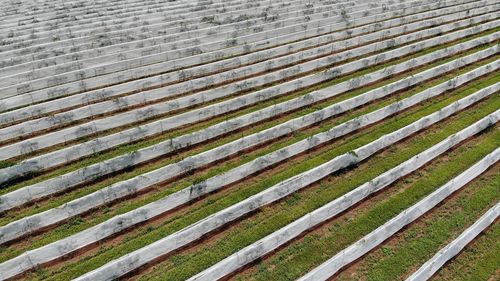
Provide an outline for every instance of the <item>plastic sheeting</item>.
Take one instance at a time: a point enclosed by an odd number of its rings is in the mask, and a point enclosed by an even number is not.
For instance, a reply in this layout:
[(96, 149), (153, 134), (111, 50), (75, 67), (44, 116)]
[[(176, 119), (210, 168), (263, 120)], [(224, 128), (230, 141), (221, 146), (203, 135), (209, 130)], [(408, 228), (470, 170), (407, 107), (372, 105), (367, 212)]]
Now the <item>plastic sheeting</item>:
[[(239, 53), (242, 45), (218, 51), (188, 57), (148, 66), (147, 68), (141, 68), (99, 76), (97, 81), (103, 81), (119, 83), (102, 89), (86, 91), (84, 101), (97, 101), (125, 93), (139, 90), (143, 91), (149, 88), (158, 86), (181, 79), (191, 79), (214, 70), (222, 70), (232, 67), (237, 67), (243, 64), (249, 64), (276, 56), (327, 43), (345, 37), (344, 32), (338, 31), (331, 34), (321, 35), (308, 39), (293, 37), (299, 42), (290, 42), (282, 46), (271, 46), (274, 40), (260, 41), (242, 46), (253, 52), (251, 54)], [(82, 89), (81, 83), (73, 82), (58, 86), (31, 92), (27, 94), (18, 95), (0, 101), (0, 109), (7, 109), (62, 96), (71, 95), (71, 97), (63, 98), (57, 101), (34, 105), (25, 109), (14, 110), (10, 113), (0, 114), (0, 122), (10, 122), (19, 118), (28, 118), (76, 104), (80, 101), (83, 94), (75, 94), (75, 92), (93, 88), (94, 84), (86, 79)], [(463, 10), (469, 10), (474, 13), (471, 9), (481, 7), (495, 0), (488, 0), (462, 5), (427, 11), (434, 5), (419, 6), (399, 12), (385, 13), (367, 17), (355, 22), (347, 22), (336, 23), (323, 29), (331, 32), (349, 27), (352, 36), (360, 35), (360, 28), (363, 33), (377, 31), (379, 25), (383, 28), (396, 25), (407, 24), (425, 17), (434, 17)], [(146, 74), (152, 75), (156, 72), (170, 71), (180, 67), (189, 67), (185, 62), (192, 61), (202, 65), (190, 67), (188, 71), (180, 71), (157, 75), (128, 82), (122, 80), (129, 78), (136, 78)], [(291, 35), (284, 38), (277, 37), (276, 42), (286, 42)], [(237, 57), (218, 60), (228, 56), (235, 56)], [(411, 13), (426, 11), (420, 15)], [(393, 19), (390, 16), (406, 16)], [(306, 36), (301, 31), (297, 36)], [(366, 26), (355, 27), (362, 23)], [(373, 28), (366, 28), (369, 23)], [(258, 51), (264, 47), (269, 48)], [(258, 48), (254, 47), (255, 43)]]
[[(153, 117), (205, 103), (232, 95), (244, 89), (253, 88), (270, 83), (277, 82), (300, 73), (304, 73), (331, 63), (337, 63), (391, 46), (402, 44), (418, 38), (436, 35), (448, 31), (446, 27), (454, 29), (461, 27), (461, 23), (465, 25), (469, 25), (497, 17), (493, 13), (445, 25), (438, 28), (430, 28), (413, 34), (409, 34), (387, 40), (383, 40), (389, 34), (393, 35), (402, 34), (428, 27), (436, 26), (440, 24), (475, 14), (482, 14), (489, 11), (494, 11), (494, 5), (472, 11), (468, 11), (383, 30), (354, 38), (340, 41), (316, 48), (306, 50), (286, 56), (219, 73), (182, 82), (156, 89), (142, 92), (95, 104), (92, 104), (49, 116), (36, 119), (0, 129), (0, 142), (28, 135), (57, 126), (67, 125), (79, 120), (139, 105), (205, 88), (251, 75), (268, 72), (270, 70), (299, 62), (305, 58), (327, 55), (340, 49), (349, 49), (343, 52), (307, 62), (298, 64), (279, 71), (278, 73), (267, 74), (203, 91), (190, 95), (160, 103), (146, 106), (104, 118), (95, 122), (107, 125), (99, 126), (101, 130), (105, 130), (146, 120)], [(68, 100), (77, 100), (74, 96), (53, 101), (42, 105), (23, 108), (21, 115), (15, 116), (17, 112), (8, 112), (14, 120), (21, 120), (22, 116), (42, 114), (52, 103), (57, 108), (80, 105), (90, 98), (87, 91), (77, 104), (68, 103)], [(363, 47), (351, 49), (360, 44), (364, 44), (375, 40), (381, 40)], [(350, 30), (342, 32), (345, 38), (353, 35)], [(73, 131), (77, 130), (88, 123), (73, 127)], [(376, 24), (379, 28), (387, 22), (381, 24)], [(111, 91), (106, 89), (107, 94)]]
[[(275, 28), (273, 24), (269, 24), (269, 29), (261, 32), (255, 32), (253, 29), (249, 30), (245, 29), (227, 33), (215, 34), (207, 36), (177, 41), (173, 43), (162, 44), (154, 47), (159, 50), (171, 50), (153, 55), (145, 55), (141, 53), (139, 57), (122, 60), (118, 62), (85, 68), (81, 61), (65, 66), (64, 69), (65, 73), (52, 76), (48, 76), (38, 79), (35, 73), (30, 72), (32, 77), (37, 80), (32, 80), (22, 83), (23, 79), (17, 79), (13, 77), (10, 79), (3, 79), (0, 81), (2, 97), (19, 94), (74, 81), (78, 81), (84, 78), (88, 78), (151, 64), (159, 63), (176, 58), (190, 56), (238, 45), (243, 46), (246, 44), (261, 40), (267, 40), (272, 38), (276, 43), (276, 36), (297, 32), (307, 32), (308, 37), (313, 36), (317, 28), (323, 28), (333, 20), (328, 18), (310, 21), (304, 21), (308, 18), (304, 17), (302, 23), (282, 28)], [(343, 9), (350, 16), (352, 20), (357, 17), (382, 13), (388, 9), (391, 11), (398, 10), (416, 5), (409, 3), (400, 3), (393, 5), (377, 6), (384, 3), (378, 3), (376, 8), (369, 8), (365, 10), (358, 10), (354, 7), (347, 7)], [(337, 10), (328, 13), (338, 22), (345, 20), (344, 15), (338, 15), (342, 12)], [(171, 40), (175, 41), (180, 34), (175, 34)], [(430, 0), (421, 0), (420, 3), (423, 4), (430, 2)]]
[[(61, 74), (65, 70), (73, 71), (75, 64), (80, 69), (90, 68), (99, 65), (108, 64), (163, 52), (170, 50), (172, 45), (179, 41), (195, 38), (203, 38), (211, 34), (211, 41), (234, 34), (241, 36), (251, 31), (260, 30), (264, 31), (277, 26), (287, 26), (304, 22), (307, 15), (314, 16), (324, 13), (328, 14), (343, 7), (355, 6), (356, 2), (346, 2), (339, 4), (322, 5), (319, 1), (312, 1), (309, 8), (305, 8), (304, 0), (292, 2), (286, 4), (269, 2), (267, 6), (261, 6), (257, 9), (247, 9), (238, 12), (240, 16), (233, 19), (229, 18), (229, 22), (213, 23), (198, 22), (194, 25), (188, 25), (188, 21), (179, 23), (171, 22), (167, 24), (151, 24), (155, 19), (142, 21), (147, 25), (135, 22), (135, 28), (113, 32), (111, 27), (103, 27), (82, 32), (75, 31), (68, 34), (58, 32), (58, 39), (62, 40), (71, 35), (75, 46), (59, 49), (62, 53), (66, 49), (73, 49), (82, 44), (88, 43), (89, 39), (97, 38), (94, 34), (98, 34), (98, 40), (106, 42), (116, 41), (115, 37), (124, 38), (129, 41), (94, 50), (75, 53), (65, 57), (73, 57), (77, 54), (78, 64), (71, 60), (58, 64), (53, 63), (51, 59), (44, 59), (43, 68), (34, 67), (29, 63), (7, 68), (10, 73), (14, 67), (17, 73), (9, 74), (9, 77), (17, 78), (19, 82), (26, 82), (27, 72), (35, 79)], [(50, 43), (52, 38), (41, 34), (34, 40)], [(362, 8), (372, 6), (365, 4), (357, 7)], [(106, 33), (100, 33), (102, 29), (108, 29)], [(60, 56), (55, 58), (61, 60), (65, 58)], [(282, 8), (272, 9), (273, 5)], [(264, 12), (270, 16), (263, 17)], [(160, 16), (160, 21), (166, 18)], [(16, 37), (17, 41), (23, 39)], [(94, 45), (99, 46), (98, 41)]]

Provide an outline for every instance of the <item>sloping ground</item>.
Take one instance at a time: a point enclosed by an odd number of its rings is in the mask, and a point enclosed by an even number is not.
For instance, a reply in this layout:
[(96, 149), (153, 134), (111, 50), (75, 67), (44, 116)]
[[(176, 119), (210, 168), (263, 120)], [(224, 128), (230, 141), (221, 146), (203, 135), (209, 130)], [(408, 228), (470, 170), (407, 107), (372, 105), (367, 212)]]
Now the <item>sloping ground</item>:
[(298, 280), (425, 280), (431, 278), (444, 280), (493, 279), (498, 278), (498, 216), (500, 212), (500, 2), (496, 0), (389, 0), (379, 1), (343, 0), (249, 1), (189, 0), (61, 1), (22, 0), (0, 2), (0, 279), (59, 280), (101, 280), (124, 279), (157, 280)]

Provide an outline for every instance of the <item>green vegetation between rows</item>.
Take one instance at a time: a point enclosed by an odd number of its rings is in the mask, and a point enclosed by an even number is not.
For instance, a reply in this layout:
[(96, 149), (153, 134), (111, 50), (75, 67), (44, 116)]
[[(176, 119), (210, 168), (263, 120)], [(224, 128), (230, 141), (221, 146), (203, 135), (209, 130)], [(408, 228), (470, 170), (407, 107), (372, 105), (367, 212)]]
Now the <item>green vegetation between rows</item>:
[[(242, 200), (291, 176), (312, 168), (354, 148), (374, 140), (386, 133), (391, 132), (424, 116), (440, 108), (452, 101), (448, 100), (439, 102), (433, 101), (421, 107), (415, 108), (404, 114), (392, 118), (367, 132), (356, 134), (343, 143), (333, 146), (325, 146), (317, 156), (307, 156), (298, 163), (290, 161), (290, 166), (283, 170), (263, 178), (256, 177), (237, 185), (233, 188), (212, 195), (180, 211), (173, 216), (153, 225), (142, 226), (120, 239), (120, 243), (116, 245), (102, 245), (97, 252), (81, 259), (75, 264), (68, 264), (60, 268), (45, 272), (41, 270), (38, 277), (56, 278), (62, 280), (75, 277), (129, 252), (149, 244), (161, 238), (224, 208)], [(497, 109), (500, 103), (500, 98), (492, 97), (468, 110), (459, 114), (404, 142), (411, 145), (412, 149), (397, 149), (401, 144), (395, 146), (390, 150), (395, 153), (392, 163), (388, 157), (384, 157), (383, 165), (372, 165), (368, 168), (363, 170), (361, 175), (351, 179), (362, 180), (354, 186), (344, 189), (343, 193), (367, 180), (388, 169), (388, 165), (395, 165), (443, 139), (447, 136), (469, 125), (480, 118)], [(250, 231), (246, 232), (237, 231), (234, 239), (223, 239), (228, 243), (233, 243), (231, 247), (227, 246), (216, 247), (210, 251), (204, 251), (208, 255), (212, 254), (220, 259), (229, 253), (250, 243), (262, 235), (270, 232), (300, 216), (308, 208), (299, 208), (295, 213), (288, 204), (282, 213), (278, 212), (274, 206), (271, 213), (280, 213), (281, 217), (273, 221), (273, 228), (265, 227), (262, 232)], [(182, 266), (182, 275), (194, 273), (217, 260), (190, 257), (196, 267)], [(317, 208), (333, 197), (326, 196), (312, 196), (313, 204)], [(240, 243), (243, 237), (253, 237), (244, 243)], [(79, 223), (68, 228), (79, 227)], [(303, 196), (294, 202), (302, 201)], [(484, 150), (489, 147), (484, 145)], [(496, 140), (494, 135), (492, 142)], [(494, 130), (492, 134), (498, 132)]]
[[(412, 225), (383, 246), (368, 255), (357, 264), (355, 272), (348, 274), (339, 275), (339, 280), (401, 280), (407, 277), (443, 247), (454, 239), (500, 199), (500, 164), (495, 169), (476, 181), (470, 189), (459, 197), (439, 208)], [(428, 173), (434, 173), (431, 169)]]
[[(439, 281), (470, 281), (493, 280), (498, 280), (500, 264), (499, 258), (500, 248), (500, 225), (497, 221), (481, 235), (479, 236), (466, 247), (463, 251), (436, 273), (432, 280)], [(497, 189), (500, 185), (500, 178), (497, 182)]]
[[(235, 278), (237, 280), (294, 280), (356, 241), (439, 187), (499, 146), (498, 139), (500, 132), (498, 126), (493, 134), (488, 133), (479, 141), (463, 146), (421, 170), (391, 186), (391, 194), (382, 193), (360, 206), (287, 246), (276, 254)], [(464, 229), (500, 199), (498, 188), (499, 177), (497, 165), (496, 172), (483, 175), (457, 193), (458, 197), (453, 197), (443, 205), (431, 211), (424, 220), (412, 225), (387, 243), (370, 254), (370, 260), (376, 263), (373, 267), (365, 268), (365, 259), (354, 265), (353, 271), (348, 270), (339, 276), (339, 280), (382, 280), (400, 280), (408, 270), (414, 270), (449, 240)], [(411, 241), (400, 250), (398, 243), (402, 235)], [(330, 185), (336, 188), (335, 182)], [(366, 262), (367, 266), (373, 265)]]

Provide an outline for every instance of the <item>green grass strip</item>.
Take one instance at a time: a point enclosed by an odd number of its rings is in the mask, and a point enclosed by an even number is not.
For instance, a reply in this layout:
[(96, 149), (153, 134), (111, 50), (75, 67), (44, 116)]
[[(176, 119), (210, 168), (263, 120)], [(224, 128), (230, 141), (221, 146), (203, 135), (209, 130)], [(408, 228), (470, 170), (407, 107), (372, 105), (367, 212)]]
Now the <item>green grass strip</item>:
[[(262, 262), (235, 279), (240, 280), (293, 280), (301, 276), (333, 255), (356, 241), (439, 187), (499, 146), (500, 131), (497, 126), (495, 132), (490, 132), (485, 139), (473, 145), (462, 147), (448, 155), (448, 158), (442, 159), (392, 186), (392, 194), (388, 197), (381, 195), (382, 200), (369, 207), (363, 206), (354, 212), (360, 213), (347, 214), (343, 218), (327, 224), (316, 231), (293, 243), (280, 251), (269, 259)], [(455, 206), (447, 209), (466, 210), (471, 213), (461, 212), (452, 212), (448, 211), (451, 218), (438, 216), (429, 226), (424, 237), (420, 237), (422, 243), (407, 249), (397, 256), (389, 247), (383, 247), (377, 250), (384, 255), (389, 256), (393, 262), (392, 268), (386, 267), (387, 272), (377, 271), (378, 274), (360, 276), (362, 280), (400, 280), (393, 273), (403, 267), (399, 264), (415, 263), (414, 255), (422, 257), (432, 255), (434, 248), (438, 249), (440, 245), (439, 241), (428, 244), (424, 244), (430, 240), (441, 237), (441, 241), (445, 241), (449, 234), (447, 230), (459, 231), (465, 221), (472, 221), (499, 199), (498, 188), (498, 175), (484, 180), (475, 181), (463, 192), (464, 196), (457, 204), (461, 206)], [(149, 280), (155, 280), (157, 276), (166, 276), (161, 269), (156, 273), (147, 276)], [(344, 280), (357, 280), (356, 276), (346, 275)], [(478, 192), (474, 193), (470, 190), (481, 188)], [(332, 183), (331, 187), (337, 187), (337, 183)], [(170, 272), (169, 277), (174, 273)]]
[[(439, 271), (435, 275), (431, 280), (438, 281), (467, 281), (498, 280), (500, 264), (499, 254), (500, 252), (500, 224), (496, 222), (480, 236), (473, 241), (459, 254)], [(497, 188), (500, 187), (500, 179), (497, 180)]]
[(500, 199), (500, 176), (498, 166), (496, 172), (488, 177), (483, 177), (475, 181), (474, 189), (481, 188), (479, 192), (480, 196), (474, 194), (473, 198), (468, 198), (468, 194), (463, 194), (460, 199), (453, 203), (439, 208), (408, 228), (398, 235), (394, 242), (377, 249), (361, 260), (355, 271), (355, 275), (345, 274), (339, 276), (339, 280), (347, 280), (360, 279), (373, 281), (378, 280), (403, 280), (416, 269), (434, 255), (440, 249), (450, 242), (469, 226), (475, 222), (478, 218)]

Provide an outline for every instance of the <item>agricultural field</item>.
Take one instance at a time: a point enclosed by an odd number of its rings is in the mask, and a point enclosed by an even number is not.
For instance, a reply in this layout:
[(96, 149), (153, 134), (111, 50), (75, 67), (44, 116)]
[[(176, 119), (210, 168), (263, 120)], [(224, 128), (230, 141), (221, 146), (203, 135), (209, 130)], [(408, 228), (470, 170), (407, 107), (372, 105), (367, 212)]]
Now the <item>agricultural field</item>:
[(225, 0), (4, 0), (0, 2), (0, 280), (308, 280), (500, 280), (500, 14), (500, 0)]

